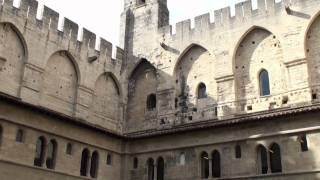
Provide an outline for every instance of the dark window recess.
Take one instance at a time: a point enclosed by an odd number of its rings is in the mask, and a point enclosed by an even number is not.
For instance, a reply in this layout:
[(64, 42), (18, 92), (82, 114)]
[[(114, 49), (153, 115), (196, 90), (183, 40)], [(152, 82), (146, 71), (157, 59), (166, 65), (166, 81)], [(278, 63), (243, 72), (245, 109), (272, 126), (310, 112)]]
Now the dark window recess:
[(192, 121), (194, 119), (192, 118), (194, 117), (190, 116), (188, 117), (189, 121)]
[(51, 140), (48, 145), (47, 149), (47, 153), (46, 166), (48, 169), (53, 169), (55, 168), (55, 164), (57, 151), (57, 142), (55, 140)]
[(221, 169), (220, 158), (220, 154), (219, 152), (215, 150), (212, 154), (212, 176), (213, 178), (217, 178), (221, 177)]
[(280, 146), (278, 144), (274, 143), (271, 147), (269, 152), (270, 160), (271, 172), (274, 173), (278, 173), (282, 172), (282, 166), (281, 157), (281, 153)]
[(308, 151), (308, 143), (306, 135), (303, 135), (299, 137), (301, 147), (301, 151), (304, 152)]
[(242, 155), (241, 148), (240, 144), (239, 146), (238, 144), (235, 148), (235, 157), (238, 159), (240, 159)]
[(36, 143), (36, 153), (34, 161), (34, 166), (42, 167), (43, 164), (45, 159), (45, 153), (46, 141), (44, 137), (39, 137)]
[(144, 5), (146, 2), (146, 0), (137, 0), (137, 5)]
[(260, 73), (259, 75), (260, 91), (260, 95), (262, 96), (266, 96), (270, 95), (270, 91), (269, 76), (267, 71), (263, 69)]
[(83, 176), (87, 176), (88, 168), (89, 159), (89, 155), (90, 153), (88, 149), (84, 149), (82, 153), (81, 162), (80, 175)]
[(133, 168), (136, 169), (138, 168), (138, 158), (136, 156), (133, 161)]
[(218, 107), (216, 107), (215, 106), (214, 111), (215, 116), (218, 116)]
[(177, 110), (178, 106), (178, 98), (175, 98), (175, 107)]
[(259, 145), (258, 150), (258, 156), (259, 166), (259, 170), (261, 174), (267, 174), (268, 172), (268, 162), (267, 151), (265, 147), (261, 145)]
[(16, 142), (22, 143), (24, 140), (24, 133), (22, 129), (20, 129), (17, 131), (16, 138)]
[(151, 111), (156, 109), (157, 102), (156, 95), (154, 94), (150, 94), (147, 98), (147, 108), (150, 112)]
[(91, 158), (91, 162), (90, 175), (93, 178), (97, 178), (98, 174), (98, 169), (99, 159), (99, 155), (97, 151), (94, 151)]
[(149, 160), (148, 158), (147, 164), (148, 178), (147, 180), (154, 180), (154, 161), (151, 157)]
[(315, 100), (317, 99), (317, 93), (313, 93), (312, 95), (312, 99)]
[(71, 155), (72, 153), (72, 144), (70, 143), (68, 143), (66, 149), (66, 154)]
[(164, 180), (164, 170), (165, 166), (164, 164), (164, 160), (161, 156), (157, 161), (157, 180)]
[(289, 101), (289, 97), (287, 96), (283, 96), (282, 100), (282, 104), (287, 104)]
[(197, 96), (198, 94), (198, 99), (202, 99), (207, 98), (206, 85), (204, 83), (200, 83), (198, 86), (198, 92)]
[(208, 153), (204, 152), (201, 155), (201, 178), (206, 179), (210, 178), (209, 177), (209, 157)]
[(112, 157), (109, 153), (107, 156), (107, 165), (112, 165)]
[(250, 105), (251, 106), (247, 106), (247, 110), (250, 111), (254, 110), (252, 109), (254, 108)]

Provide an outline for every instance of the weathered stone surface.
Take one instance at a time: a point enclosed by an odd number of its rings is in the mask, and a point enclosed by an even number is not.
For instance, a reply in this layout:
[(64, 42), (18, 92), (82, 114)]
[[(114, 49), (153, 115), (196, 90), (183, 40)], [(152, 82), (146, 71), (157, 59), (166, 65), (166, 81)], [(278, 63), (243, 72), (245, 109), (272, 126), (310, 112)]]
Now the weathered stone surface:
[[(100, 38), (100, 49), (96, 50), (96, 35), (84, 27), (82, 41), (77, 40), (79, 25), (66, 18), (62, 32), (57, 29), (59, 13), (45, 6), (42, 20), (36, 20), (37, 0), (22, 0), (20, 8), (13, 7), (13, 0), (5, 0), (0, 6), (0, 179), (30, 179), (34, 180), (47, 179), (89, 179), (90, 169), (87, 177), (80, 177), (81, 157), (86, 148), (89, 152), (89, 167), (94, 165), (92, 161), (94, 152), (98, 152), (97, 179), (122, 180), (149, 180), (147, 162), (154, 162), (155, 178), (163, 158), (164, 161), (164, 180), (201, 180), (201, 155), (206, 151), (209, 161), (209, 180), (213, 175), (213, 152), (219, 152), (222, 179), (320, 179), (319, 143), (320, 139), (319, 106), (320, 58), (320, 0), (287, 0), (277, 3), (273, 0), (258, 0), (258, 9), (253, 10), (251, 0), (236, 4), (235, 17), (231, 16), (230, 7), (214, 11), (214, 22), (210, 21), (209, 13), (195, 17), (195, 27), (191, 28), (191, 19), (177, 23), (174, 35), (169, 24), (169, 13), (166, 0), (125, 0), (125, 7), (121, 19), (121, 48), (116, 47), (115, 57), (112, 57), (112, 44)], [(45, 138), (44, 156), (48, 157), (52, 150), (48, 148), (50, 140), (58, 143), (53, 169), (48, 169), (45, 161), (41, 167), (34, 166), (38, 137)], [(272, 173), (271, 166), (272, 147), (275, 143), (280, 146), (282, 173)], [(261, 175), (258, 145), (266, 146), (269, 169), (267, 174)], [(259, 75), (262, 70), (267, 70), (269, 77), (270, 95), (262, 96)], [(241, 158), (236, 158), (235, 146), (241, 147)], [(301, 144), (308, 142), (308, 151), (302, 152)], [(17, 136), (20, 129), (23, 133), (22, 141), (18, 143)], [(207, 91), (199, 97), (200, 84)], [(72, 147), (71, 154), (67, 152), (68, 142)], [(306, 135), (306, 141), (302, 140), (302, 135)]]

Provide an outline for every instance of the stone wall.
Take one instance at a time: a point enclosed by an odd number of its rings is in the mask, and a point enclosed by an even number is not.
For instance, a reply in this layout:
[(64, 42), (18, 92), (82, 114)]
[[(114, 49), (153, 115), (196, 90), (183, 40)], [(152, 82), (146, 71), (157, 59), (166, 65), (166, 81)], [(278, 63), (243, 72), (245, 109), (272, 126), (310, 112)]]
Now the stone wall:
[[(129, 38), (124, 38), (133, 44), (124, 48), (127, 53), (126, 64), (126, 73), (130, 82), (130, 72), (139, 67), (139, 59), (143, 58), (148, 60), (157, 71), (158, 76), (157, 93), (158, 100), (157, 119), (140, 126), (140, 131), (174, 128), (178, 125), (210, 120), (223, 120), (241, 114), (251, 113), (281, 108), (288, 108), (310, 103), (317, 101), (318, 97), (316, 70), (318, 35), (317, 24), (319, 17), (319, 2), (312, 0), (303, 1), (299, 0), (275, 2), (271, 0), (259, 0), (257, 9), (252, 9), (252, 1), (239, 2), (235, 8), (235, 16), (231, 16), (230, 6), (214, 12), (214, 23), (210, 19), (210, 15), (206, 14), (196, 17), (194, 21), (194, 27), (191, 27), (191, 20), (187, 20), (177, 23), (176, 32), (172, 34), (172, 26), (168, 25), (157, 27), (158, 18), (166, 16), (151, 7), (158, 7), (161, 3), (157, 1), (151, 0), (142, 5), (135, 6), (135, 4), (127, 5), (124, 12), (131, 18), (125, 27), (129, 29)], [(270, 84), (270, 96), (260, 96), (259, 73), (264, 69), (268, 71)], [(204, 99), (197, 99), (197, 91), (200, 81), (206, 84), (208, 97)], [(129, 123), (127, 128), (129, 133), (134, 133), (134, 127)], [(145, 102), (141, 101), (141, 109), (147, 106)], [(149, 19), (148, 23), (139, 19), (143, 17)], [(140, 93), (147, 97), (147, 93), (142, 89)], [(201, 49), (206, 52), (202, 55), (199, 54)], [(185, 77), (185, 86), (181, 79)]]
[[(111, 58), (112, 50), (112, 44), (103, 39), (99, 40), (99, 50), (96, 50), (96, 35), (84, 28), (82, 31), (81, 41), (77, 40), (79, 28), (77, 24), (65, 18), (62, 32), (57, 29), (59, 14), (53, 10), (47, 7), (44, 8), (42, 20), (37, 19), (36, 14), (38, 7), (37, 1), (33, 0), (22, 0), (19, 8), (14, 7), (12, 0), (5, 0), (0, 6), (0, 38), (0, 50), (1, 82), (6, 85), (1, 87), (2, 92), (22, 99), (23, 101), (59, 112), (72, 117), (82, 119), (92, 124), (107, 128), (118, 133), (122, 131), (124, 104), (125, 100), (123, 97), (123, 78), (120, 72), (123, 60), (123, 50), (119, 48), (116, 49), (116, 58)], [(100, 88), (106, 88), (105, 92)], [(103, 79), (103, 74), (107, 74), (104, 78)]]

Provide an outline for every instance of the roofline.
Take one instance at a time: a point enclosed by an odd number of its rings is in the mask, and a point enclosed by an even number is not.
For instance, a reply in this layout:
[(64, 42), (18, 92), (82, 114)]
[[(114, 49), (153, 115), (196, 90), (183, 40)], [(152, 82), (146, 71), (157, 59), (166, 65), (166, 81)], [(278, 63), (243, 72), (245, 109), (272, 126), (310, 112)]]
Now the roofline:
[(315, 112), (320, 110), (320, 103), (315, 103), (307, 102), (300, 105), (296, 107), (290, 107), (270, 110), (253, 113), (249, 113), (226, 118), (225, 120), (212, 119), (204, 121), (179, 125), (166, 129), (152, 129), (122, 134), (108, 129), (101, 126), (90, 123), (80, 118), (72, 117), (56, 111), (51, 110), (42, 106), (35, 105), (22, 101), (22, 99), (0, 92), (0, 99), (13, 104), (24, 107), (24, 108), (40, 112), (42, 114), (48, 115), (52, 117), (56, 118), (62, 121), (66, 121), (70, 123), (74, 123), (75, 125), (88, 128), (97, 131), (101, 132), (116, 138), (120, 138), (124, 140), (129, 140), (149, 138), (154, 137), (188, 132), (227, 126), (258, 121), (259, 120), (265, 120), (282, 117), (288, 115), (296, 115), (305, 113), (310, 112)]

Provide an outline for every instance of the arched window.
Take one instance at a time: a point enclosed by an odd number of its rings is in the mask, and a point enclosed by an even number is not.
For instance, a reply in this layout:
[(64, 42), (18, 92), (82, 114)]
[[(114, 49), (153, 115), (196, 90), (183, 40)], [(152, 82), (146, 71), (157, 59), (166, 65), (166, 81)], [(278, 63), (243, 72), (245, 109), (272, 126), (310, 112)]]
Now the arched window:
[(91, 162), (90, 175), (92, 178), (97, 178), (98, 172), (99, 156), (99, 155), (97, 151), (94, 151), (91, 158)]
[(221, 169), (220, 154), (219, 152), (215, 150), (212, 154), (212, 176), (213, 178), (217, 178), (221, 177)]
[(157, 180), (164, 180), (164, 167), (165, 169), (164, 164), (164, 160), (161, 156), (159, 159), (158, 157), (157, 164)]
[(259, 145), (257, 149), (257, 156), (259, 157), (257, 157), (259, 165), (259, 173), (263, 174), (267, 174), (268, 172), (268, 162), (267, 151), (265, 147), (261, 145)]
[(89, 159), (89, 155), (90, 153), (88, 149), (84, 149), (82, 153), (81, 161), (81, 165), (80, 174), (82, 176), (87, 176), (88, 168)]
[(301, 151), (304, 152), (308, 151), (308, 143), (306, 135), (304, 134), (305, 135), (301, 135), (299, 138), (301, 147)]
[(198, 99), (200, 99), (207, 98), (206, 85), (204, 83), (200, 83), (198, 86), (198, 94), (197, 95)]
[(133, 168), (136, 169), (138, 168), (138, 158), (136, 156), (133, 161)]
[(112, 165), (112, 158), (111, 154), (108, 154), (107, 157), (107, 165)]
[(271, 172), (273, 173), (277, 173), (282, 172), (282, 166), (281, 157), (281, 153), (280, 146), (277, 144), (275, 143), (271, 146), (270, 151), (270, 160)]
[(201, 155), (201, 177), (204, 179), (208, 179), (209, 177), (209, 157), (208, 153), (204, 152)]
[(269, 77), (268, 72), (264, 69), (260, 72), (259, 76), (260, 90), (260, 95), (262, 96), (266, 96), (270, 95), (270, 90)]
[(185, 165), (186, 161), (185, 153), (181, 153), (180, 156), (179, 160), (180, 158), (180, 165)]
[(45, 156), (44, 158), (45, 154), (46, 141), (44, 137), (39, 137), (36, 143), (36, 153), (34, 161), (34, 166), (42, 167), (42, 166), (44, 162)]
[(235, 157), (238, 159), (240, 159), (242, 155), (241, 148), (241, 146), (240, 145), (236, 145), (235, 150)]
[(156, 95), (154, 94), (150, 94), (147, 98), (147, 108), (150, 112), (151, 111), (156, 109), (157, 102)]
[(72, 153), (72, 144), (70, 143), (68, 143), (66, 147), (66, 154), (71, 155)]
[(18, 129), (16, 136), (16, 142), (22, 143), (24, 139), (24, 133), (22, 129)]
[(151, 157), (150, 160), (149, 158), (147, 162), (148, 170), (148, 180), (154, 180), (154, 161)]
[(54, 169), (55, 165), (56, 156), (57, 150), (57, 142), (55, 140), (51, 140), (48, 145), (47, 152), (47, 154), (46, 165), (48, 169)]

